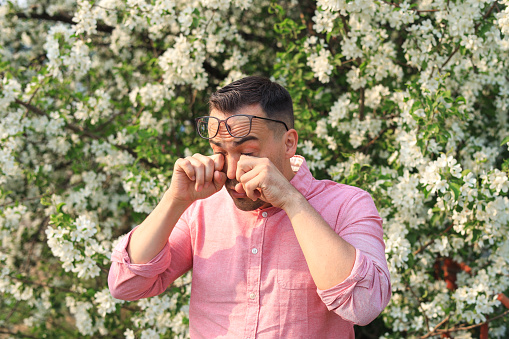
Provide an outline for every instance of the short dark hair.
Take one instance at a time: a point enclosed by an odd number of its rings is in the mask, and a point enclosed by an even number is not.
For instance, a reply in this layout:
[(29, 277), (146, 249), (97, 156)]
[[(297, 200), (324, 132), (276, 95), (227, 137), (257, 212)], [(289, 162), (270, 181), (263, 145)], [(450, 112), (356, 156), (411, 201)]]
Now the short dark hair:
[(274, 82), (267, 78), (259, 76), (249, 76), (233, 82), (212, 94), (209, 100), (209, 110), (216, 109), (224, 113), (231, 114), (235, 113), (246, 106), (260, 104), (261, 108), (268, 118), (284, 121), (290, 129), (294, 127), (294, 116), (292, 99), (288, 91), (282, 86)]

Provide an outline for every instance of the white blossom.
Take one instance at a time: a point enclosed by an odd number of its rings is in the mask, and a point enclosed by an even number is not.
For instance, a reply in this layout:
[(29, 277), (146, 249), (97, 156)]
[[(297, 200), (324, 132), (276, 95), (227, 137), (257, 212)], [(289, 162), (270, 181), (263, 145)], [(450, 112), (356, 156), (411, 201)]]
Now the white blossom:
[(331, 55), (330, 51), (324, 48), (323, 48), (317, 53), (313, 53), (309, 55), (307, 65), (310, 66), (315, 75), (315, 77), (319, 79), (320, 82), (325, 83), (329, 82), (330, 76), (334, 67), (329, 63), (329, 59)]
[(97, 306), (98, 312), (104, 318), (107, 314), (116, 310), (116, 303), (124, 303), (124, 301), (116, 299), (112, 297), (110, 291), (106, 288), (102, 290), (95, 293), (94, 299), (95, 298), (94, 302)]

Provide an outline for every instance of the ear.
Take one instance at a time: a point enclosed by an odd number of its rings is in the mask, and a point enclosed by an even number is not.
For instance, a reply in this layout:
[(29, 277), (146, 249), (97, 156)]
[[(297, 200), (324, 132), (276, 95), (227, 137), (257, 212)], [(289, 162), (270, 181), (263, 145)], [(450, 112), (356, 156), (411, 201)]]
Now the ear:
[(285, 158), (288, 159), (292, 158), (296, 153), (298, 140), (298, 134), (296, 130), (294, 129), (290, 129), (290, 130), (286, 132), (283, 136), (283, 140), (285, 147)]

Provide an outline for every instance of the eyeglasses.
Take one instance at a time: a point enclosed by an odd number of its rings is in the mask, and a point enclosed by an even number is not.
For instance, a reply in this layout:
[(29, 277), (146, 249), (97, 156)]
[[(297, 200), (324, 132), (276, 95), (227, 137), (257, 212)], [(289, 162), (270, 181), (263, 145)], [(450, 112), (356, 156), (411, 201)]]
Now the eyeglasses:
[(237, 138), (246, 137), (250, 133), (253, 119), (259, 119), (282, 123), (285, 127), (287, 131), (289, 130), (285, 122), (268, 118), (249, 115), (238, 114), (240, 115), (233, 115), (223, 120), (217, 118), (212, 116), (205, 116), (196, 118), (197, 130), (200, 136), (205, 139), (213, 139), (218, 133), (220, 125), (223, 121), (228, 132), (232, 137)]

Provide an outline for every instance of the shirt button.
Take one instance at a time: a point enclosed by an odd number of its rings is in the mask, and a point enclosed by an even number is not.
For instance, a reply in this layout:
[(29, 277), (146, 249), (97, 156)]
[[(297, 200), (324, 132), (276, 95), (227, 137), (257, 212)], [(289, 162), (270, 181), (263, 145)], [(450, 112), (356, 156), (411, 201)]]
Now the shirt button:
[(268, 212), (262, 212), (262, 217), (266, 218), (268, 214), (266, 213)]
[(249, 295), (250, 299), (255, 299), (256, 298), (256, 294), (254, 293), (252, 293)]
[(253, 254), (257, 254), (258, 252), (259, 251), (255, 248), (253, 248), (252, 251)]

